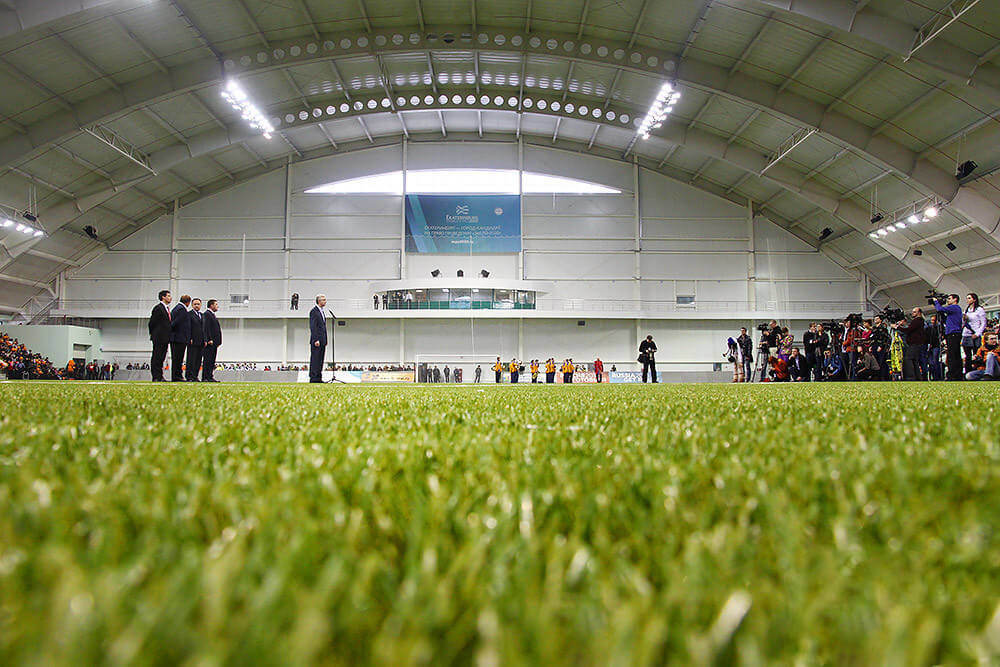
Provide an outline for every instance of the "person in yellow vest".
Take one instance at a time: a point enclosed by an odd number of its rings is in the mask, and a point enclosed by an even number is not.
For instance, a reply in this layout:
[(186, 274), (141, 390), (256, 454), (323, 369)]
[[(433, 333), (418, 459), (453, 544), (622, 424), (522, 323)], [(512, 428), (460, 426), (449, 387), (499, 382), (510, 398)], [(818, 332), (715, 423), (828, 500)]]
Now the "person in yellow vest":
[(554, 383), (555, 379), (556, 365), (553, 358), (549, 358), (546, 362), (545, 366), (546, 376), (546, 383), (550, 384)]
[(499, 384), (502, 383), (503, 364), (498, 356), (494, 365), (493, 364), (493, 369), (495, 373), (495, 383)]
[(568, 385), (572, 381), (571, 377), (572, 375), (571, 366), (568, 359), (565, 359), (561, 367), (561, 371), (563, 374), (563, 383)]
[(530, 367), (531, 373), (531, 383), (538, 383), (539, 369), (539, 363), (537, 359), (531, 361)]
[(512, 359), (509, 364), (510, 382), (515, 385), (518, 381), (519, 371), (520, 367), (519, 363), (516, 359)]

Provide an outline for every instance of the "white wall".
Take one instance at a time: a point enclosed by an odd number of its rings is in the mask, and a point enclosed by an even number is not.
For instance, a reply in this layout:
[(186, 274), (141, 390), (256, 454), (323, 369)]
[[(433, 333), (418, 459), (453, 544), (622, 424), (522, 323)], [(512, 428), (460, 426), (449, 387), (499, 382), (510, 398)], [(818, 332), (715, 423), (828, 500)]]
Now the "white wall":
[[(757, 303), (759, 310), (794, 310), (793, 305), (860, 300), (863, 285), (798, 239), (762, 218), (748, 222), (747, 209), (628, 163), (529, 145), (520, 154), (516, 143), (409, 143), (405, 158), (410, 169), (439, 167), (516, 168), (521, 159), (525, 170), (569, 176), (618, 188), (619, 195), (526, 195), (523, 199), (523, 255), (402, 255), (402, 198), (396, 195), (306, 195), (303, 190), (329, 181), (401, 169), (405, 153), (401, 146), (382, 147), (294, 164), (184, 207), (146, 227), (69, 276), (65, 283), (65, 303), (129, 303), (130, 318), (104, 320), (105, 347), (134, 355), (148, 348), (143, 324), (134, 320), (134, 312), (149, 309), (159, 288), (220, 300), (225, 308), (231, 295), (248, 293), (254, 304), (273, 304), (273, 311), (285, 307), (289, 293), (300, 293), (304, 317), (314, 294), (323, 292), (339, 303), (348, 325), (337, 329), (342, 359), (396, 361), (400, 356), (400, 321), (350, 319), (350, 309), (369, 306), (373, 282), (427, 276), (435, 268), (452, 277), (459, 268), (472, 277), (485, 267), (494, 278), (540, 280), (546, 288), (538, 303), (629, 304), (648, 314), (674, 308), (676, 296), (693, 295), (697, 302)], [(476, 320), (473, 334), (468, 319), (406, 321), (402, 356), (407, 360), (418, 354), (516, 353), (519, 342), (526, 358), (605, 355), (610, 361), (634, 360), (635, 321), (610, 319), (588, 318), (586, 327), (577, 327), (575, 320), (526, 320), (519, 336), (517, 320)], [(270, 361), (305, 358), (304, 323), (284, 320), (263, 318), (224, 323), (233, 329), (219, 358)], [(709, 361), (736, 322), (662, 321), (641, 324), (671, 340), (666, 356), (679, 361)], [(830, 314), (842, 315), (839, 303)]]

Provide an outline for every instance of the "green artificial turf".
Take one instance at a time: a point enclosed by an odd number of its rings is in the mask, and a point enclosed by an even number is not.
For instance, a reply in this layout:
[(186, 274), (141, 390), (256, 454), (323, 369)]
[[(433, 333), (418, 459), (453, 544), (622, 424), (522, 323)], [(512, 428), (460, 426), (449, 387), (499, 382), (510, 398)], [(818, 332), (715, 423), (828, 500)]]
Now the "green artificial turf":
[(0, 393), (0, 664), (482, 664), (886, 664), (909, 665), (1000, 661), (1000, 454), (999, 385), (986, 383), (763, 386), (386, 387), (242, 385), (182, 386), (7, 383)]

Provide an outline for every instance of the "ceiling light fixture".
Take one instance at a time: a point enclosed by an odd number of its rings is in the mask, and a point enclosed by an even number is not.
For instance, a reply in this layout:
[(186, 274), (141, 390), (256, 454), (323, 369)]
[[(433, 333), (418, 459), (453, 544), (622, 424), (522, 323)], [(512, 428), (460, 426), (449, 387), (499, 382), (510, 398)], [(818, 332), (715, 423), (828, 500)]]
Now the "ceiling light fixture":
[(680, 98), (680, 92), (674, 90), (671, 82), (665, 82), (639, 127), (638, 134), (642, 139), (648, 139), (652, 131), (661, 127), (664, 120), (673, 110), (676, 103)]
[(229, 80), (222, 91), (221, 95), (236, 111), (240, 112), (242, 119), (248, 123), (252, 128), (258, 131), (267, 139), (271, 139), (274, 127), (252, 101), (236, 80)]
[(929, 218), (933, 219), (937, 216), (939, 212), (937, 207), (933, 206), (928, 206), (924, 211), (924, 215)]

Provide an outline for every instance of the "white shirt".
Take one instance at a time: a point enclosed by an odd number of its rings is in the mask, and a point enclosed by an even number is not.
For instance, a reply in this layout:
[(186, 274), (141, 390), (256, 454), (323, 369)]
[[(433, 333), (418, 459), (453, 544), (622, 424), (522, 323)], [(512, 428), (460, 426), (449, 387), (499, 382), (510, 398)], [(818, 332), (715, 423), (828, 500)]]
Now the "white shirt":
[[(987, 320), (985, 310), (980, 306), (974, 310), (966, 311), (965, 315), (967, 319), (969, 326), (974, 333), (973, 335), (977, 337), (981, 337), (986, 328)], [(968, 335), (968, 328), (962, 331), (964, 335)]]

